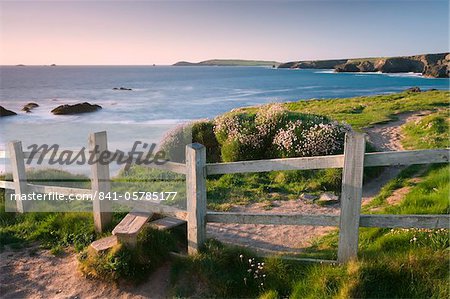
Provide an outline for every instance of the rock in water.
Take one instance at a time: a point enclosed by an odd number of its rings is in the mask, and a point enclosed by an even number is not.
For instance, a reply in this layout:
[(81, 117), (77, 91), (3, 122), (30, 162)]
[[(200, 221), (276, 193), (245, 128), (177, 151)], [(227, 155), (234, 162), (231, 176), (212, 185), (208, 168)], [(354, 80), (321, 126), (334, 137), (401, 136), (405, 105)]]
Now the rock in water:
[(16, 115), (18, 114), (10, 110), (3, 108), (5, 107), (0, 106), (0, 117), (3, 117)]
[(39, 107), (39, 105), (37, 103), (31, 102), (25, 105), (24, 106), (22, 109), (22, 111), (24, 111), (28, 113), (32, 111), (31, 110), (37, 107)]
[(58, 115), (68, 115), (85, 113), (92, 112), (102, 109), (102, 107), (98, 105), (94, 104), (91, 104), (87, 102), (83, 102), (85, 103), (80, 103), (72, 105), (63, 105), (59, 106), (52, 110), (51, 111), (53, 114)]

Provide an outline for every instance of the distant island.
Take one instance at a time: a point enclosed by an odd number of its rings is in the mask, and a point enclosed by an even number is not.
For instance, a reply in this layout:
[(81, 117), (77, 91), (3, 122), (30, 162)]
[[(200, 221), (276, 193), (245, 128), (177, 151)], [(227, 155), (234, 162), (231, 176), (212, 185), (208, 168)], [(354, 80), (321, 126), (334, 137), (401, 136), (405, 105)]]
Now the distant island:
[(252, 60), (230, 59), (211, 59), (213, 60), (208, 60), (195, 63), (192, 62), (182, 61), (173, 64), (173, 66), (263, 66), (278, 67), (281, 63), (274, 61)]
[(388, 57), (349, 59), (327, 60), (303, 61), (296, 61), (279, 64), (278, 68), (307, 69), (333, 69), (337, 72), (371, 72), (394, 73), (406, 73), (410, 72), (419, 73), (427, 77), (440, 78), (449, 78), (449, 71), (450, 53), (438, 53), (436, 54), (427, 54), (411, 56)]

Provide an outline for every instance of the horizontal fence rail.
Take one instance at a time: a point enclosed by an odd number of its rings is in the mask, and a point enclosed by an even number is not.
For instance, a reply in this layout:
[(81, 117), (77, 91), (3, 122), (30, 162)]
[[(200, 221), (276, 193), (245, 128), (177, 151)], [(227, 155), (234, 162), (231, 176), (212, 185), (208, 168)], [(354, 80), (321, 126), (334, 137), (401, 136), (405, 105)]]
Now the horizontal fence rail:
[[(211, 163), (206, 165), (208, 175), (238, 173), (263, 172), (290, 170), (308, 170), (315, 169), (342, 168), (344, 165), (344, 155), (331, 155), (325, 156), (294, 158), (257, 160), (223, 163)], [(381, 166), (408, 165), (415, 164), (445, 163), (449, 161), (450, 153), (450, 149), (440, 149), (438, 150), (416, 150), (396, 152), (385, 152), (365, 153), (364, 158), (364, 167)]]
[(264, 172), (286, 170), (300, 170), (315, 169), (338, 168), (342, 168), (344, 155), (333, 155), (328, 156), (309, 157), (299, 158), (272, 159), (268, 160), (258, 160), (224, 163), (212, 163), (206, 165), (208, 175), (219, 174), (237, 173), (260, 172)]
[[(162, 164), (148, 163), (150, 164), (139, 164), (149, 168), (169, 171), (180, 174), (186, 174), (186, 164), (169, 161), (167, 161)], [(23, 157), (28, 160), (31, 156), (33, 160), (37, 160), (41, 159), (42, 154), (43, 155), (42, 160), (48, 160), (53, 153), (50, 151), (44, 154), (39, 152), (37, 153), (27, 152), (23, 152)], [(110, 151), (110, 155), (116, 159), (111, 159), (110, 162), (118, 162), (119, 158), (123, 161), (129, 160), (129, 156), (125, 155), (122, 157), (117, 156), (113, 154), (115, 153)], [(0, 159), (4, 159), (9, 158), (9, 156), (6, 151), (0, 151)], [(55, 155), (57, 158), (62, 153), (68, 149), (60, 149)], [(130, 164), (136, 164), (137, 157), (132, 157)], [(70, 151), (76, 151), (75, 149)]]
[(448, 163), (450, 155), (450, 149), (438, 149), (436, 150), (414, 150), (406, 151), (388, 152), (384, 152), (366, 153), (364, 159), (364, 167), (375, 166), (384, 166), (407, 165), (420, 164), (443, 163)]

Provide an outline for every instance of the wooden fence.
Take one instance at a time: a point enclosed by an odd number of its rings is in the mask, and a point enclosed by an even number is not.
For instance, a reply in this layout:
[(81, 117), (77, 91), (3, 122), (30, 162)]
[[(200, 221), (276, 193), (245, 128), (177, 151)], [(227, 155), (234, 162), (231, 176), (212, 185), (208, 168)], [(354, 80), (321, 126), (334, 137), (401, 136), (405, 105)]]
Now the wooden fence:
[[(147, 202), (140, 202), (141, 207), (153, 212), (175, 217), (188, 222), (188, 252), (191, 254), (196, 252), (206, 239), (206, 223), (226, 223), (294, 225), (331, 226), (339, 227), (338, 261), (342, 263), (357, 258), (359, 227), (406, 228), (450, 228), (450, 218), (449, 214), (439, 215), (378, 215), (361, 214), (363, 175), (363, 167), (440, 163), (449, 163), (449, 149), (389, 152), (365, 153), (365, 136), (361, 133), (348, 133), (345, 138), (344, 154), (314, 157), (261, 160), (226, 163), (206, 163), (206, 148), (198, 143), (186, 146), (186, 164), (170, 162), (162, 165), (153, 164), (149, 166), (186, 175), (187, 211), (173, 207)], [(323, 169), (327, 168), (343, 168), (340, 215), (314, 215), (289, 213), (279, 214), (215, 212), (207, 211), (206, 181), (207, 175), (234, 173), (261, 172), (288, 170)], [(0, 181), (0, 188), (14, 189), (16, 194), (22, 194), (33, 191), (39, 193), (57, 192), (61, 194), (99, 194), (94, 191), (109, 192), (111, 188), (109, 166), (98, 163), (91, 166), (92, 176), (92, 189), (83, 189), (35, 185), (27, 183), (24, 161), (31, 153), (23, 152), (20, 140), (8, 143), (8, 147), (13, 177), (13, 181)], [(94, 225), (97, 231), (102, 231), (111, 219), (110, 202), (93, 198)], [(92, 151), (97, 145), (100, 151), (108, 151), (106, 131), (89, 135), (89, 147)], [(23, 204), (19, 199), (16, 204), (18, 213), (24, 211)], [(7, 158), (6, 152), (0, 152), (0, 158)]]

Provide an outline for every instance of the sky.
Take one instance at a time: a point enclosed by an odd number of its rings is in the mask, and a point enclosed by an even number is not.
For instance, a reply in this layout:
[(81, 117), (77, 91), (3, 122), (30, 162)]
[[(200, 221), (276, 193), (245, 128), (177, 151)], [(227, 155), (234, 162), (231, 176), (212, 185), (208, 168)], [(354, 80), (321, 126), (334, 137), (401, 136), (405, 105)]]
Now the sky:
[(24, 64), (29, 65), (134, 65), (171, 64), (177, 61), (198, 61), (216, 58), (228, 58), (274, 60), (282, 62), (298, 60), (408, 55), (449, 51), (449, 1), (404, 1), (400, 0), (382, 1), (237, 1), (175, 1), (4, 1), (0, 1), (0, 65)]

